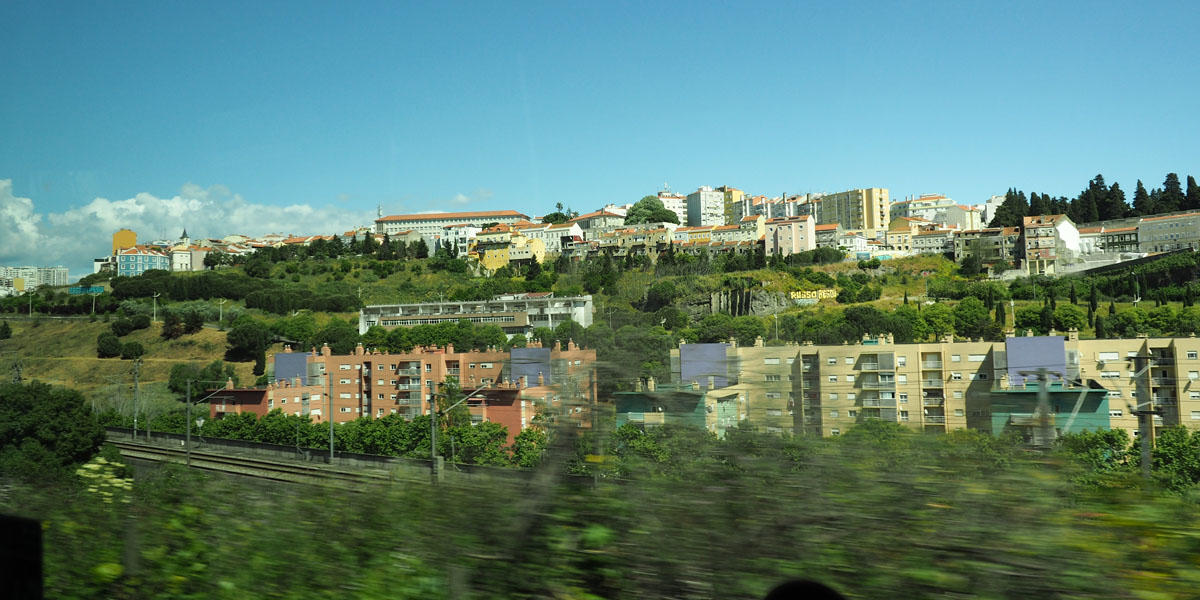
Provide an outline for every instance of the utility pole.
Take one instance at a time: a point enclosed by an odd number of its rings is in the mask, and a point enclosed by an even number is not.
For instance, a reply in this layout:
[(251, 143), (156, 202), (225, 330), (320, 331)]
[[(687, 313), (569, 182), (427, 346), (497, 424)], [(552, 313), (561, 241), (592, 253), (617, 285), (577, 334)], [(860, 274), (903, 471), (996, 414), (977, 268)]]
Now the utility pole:
[(99, 294), (92, 293), (92, 298), (93, 298), (91, 314), (95, 315), (95, 306), (96, 298)]
[(437, 419), (436, 396), (431, 393), (430, 400), (431, 432), (431, 483), (437, 484), (439, 476), (438, 464), (437, 441)]
[(220, 329), (224, 326), (222, 324), (223, 322), (223, 305), (229, 300), (224, 298), (218, 301), (219, 309), (218, 329)]
[(191, 459), (191, 410), (192, 406), (191, 387), (192, 382), (189, 378), (187, 382), (186, 395), (186, 419), (185, 423), (186, 433), (185, 445), (186, 449), (186, 467), (190, 469)]
[(134, 387), (133, 394), (133, 438), (136, 442), (137, 437), (136, 432), (137, 428), (138, 406), (138, 381), (141, 362), (141, 358), (137, 358), (134, 363), (133, 368)]
[(155, 292), (152, 297), (153, 299), (153, 303), (152, 322), (156, 322), (157, 304), (157, 299), (160, 295), (160, 292)]

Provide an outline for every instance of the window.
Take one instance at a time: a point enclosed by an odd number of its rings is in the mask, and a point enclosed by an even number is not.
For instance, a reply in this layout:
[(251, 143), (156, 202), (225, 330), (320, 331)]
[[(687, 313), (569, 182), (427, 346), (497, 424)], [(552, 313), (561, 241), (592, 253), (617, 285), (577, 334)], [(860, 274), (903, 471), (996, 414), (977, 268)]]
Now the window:
[(848, 383), (853, 383), (855, 380), (855, 376), (852, 374), (850, 374), (845, 376), (845, 378)]
[(898, 401), (901, 403), (907, 403), (908, 401), (908, 393), (904, 392), (900, 392), (902, 393), (898, 393)]
[(838, 418), (839, 414), (838, 410), (831, 410), (830, 413), (830, 418)]
[(382, 371), (384, 370), (384, 366), (383, 364), (379, 364), (377, 370)]
[(840, 430), (837, 428), (831, 428), (830, 432), (832, 436), (836, 436), (840, 435)]
[(384, 394), (381, 393), (377, 395), (379, 400), (383, 400), (384, 398)]
[(837, 381), (837, 376), (835, 375), (829, 375), (827, 379), (828, 379), (828, 382), (832, 383), (836, 383)]
[(286, 404), (288, 401), (286, 397), (285, 398), (281, 398), (280, 403), (281, 404)]
[(827, 364), (830, 365), (836, 365), (836, 357), (829, 357), (827, 360)]
[(854, 357), (850, 356), (846, 356), (845, 358), (844, 356), (844, 363), (847, 365), (853, 365), (854, 363)]
[(905, 422), (909, 420), (909, 412), (907, 411), (899, 411), (899, 420)]
[(847, 400), (852, 401), (856, 400), (856, 394), (854, 393), (847, 393)]
[(1198, 352), (1196, 351), (1187, 351), (1186, 356), (1187, 360), (1188, 359), (1194, 360), (1198, 358)]
[(781, 376), (779, 375), (766, 375), (765, 380), (769, 382), (776, 382), (781, 381)]
[(951, 375), (951, 380), (958, 381), (962, 380), (962, 374), (959, 372), (952, 372)]
[(782, 409), (766, 409), (766, 416), (771, 417), (782, 417)]
[(493, 368), (493, 363), (488, 362), (490, 363), (479, 363), (479, 368), (485, 369), (489, 369)]
[(828, 399), (831, 400), (838, 400), (838, 394), (836, 393), (829, 393), (828, 395)]
[(767, 365), (779, 365), (780, 363), (780, 359), (778, 358), (764, 358), (764, 364)]
[(954, 391), (953, 394), (953, 398), (958, 399), (962, 399), (963, 397), (963, 393), (960, 389), (959, 391)]
[(425, 363), (425, 372), (431, 372), (432, 364), (430, 363)]
[(794, 357), (790, 357), (786, 359), (786, 364), (790, 365), (794, 363), (795, 359)]
[(1120, 371), (1101, 371), (1101, 378), (1120, 378)]
[(1109, 398), (1120, 398), (1121, 394), (1120, 390), (1110, 390), (1107, 394)]
[(1109, 411), (1110, 418), (1119, 418), (1123, 416), (1123, 411), (1119, 409), (1114, 409)]
[(377, 385), (382, 386), (385, 384), (385, 380), (381, 379), (378, 379), (377, 381)]
[(954, 416), (957, 417), (963, 417), (964, 415), (964, 410), (962, 409), (954, 409)]
[(896, 363), (896, 365), (901, 367), (906, 366), (906, 356), (897, 356), (895, 357)]
[(897, 374), (896, 376), (896, 380), (898, 384), (907, 384), (907, 375), (905, 374)]
[(1200, 400), (1200, 392), (1194, 391), (1190, 392), (1189, 393), (1189, 399), (1192, 400)]
[(1119, 360), (1119, 352), (1101, 352), (1097, 354), (1097, 359), (1100, 361), (1112, 361)]
[(857, 416), (857, 411), (855, 410), (848, 410), (848, 417), (851, 418), (856, 418)]
[(476, 368), (476, 364), (474, 363), (469, 363), (469, 368), (472, 369)]
[(1128, 359), (1129, 358), (1133, 358), (1137, 357), (1138, 353), (1138, 351), (1128, 351), (1126, 355)]
[(1200, 411), (1192, 411), (1191, 410), (1190, 415), (1191, 420), (1200, 420)]
[(969, 362), (984, 362), (986, 355), (984, 354), (971, 354), (967, 356)]
[(340, 410), (340, 412), (345, 413), (351, 412), (351, 408), (349, 407), (342, 407), (338, 410)]
[(1193, 381), (1199, 379), (1200, 379), (1200, 371), (1189, 371), (1188, 374), (1188, 379)]
[(778, 392), (767, 392), (764, 396), (768, 399), (779, 399), (782, 395)]
[(342, 370), (351, 370), (351, 365), (347, 364), (341, 364), (343, 365), (339, 365), (339, 369)]
[(954, 362), (960, 362), (961, 360), (961, 355), (956, 354), (952, 354), (954, 355), (951, 355), (951, 361)]

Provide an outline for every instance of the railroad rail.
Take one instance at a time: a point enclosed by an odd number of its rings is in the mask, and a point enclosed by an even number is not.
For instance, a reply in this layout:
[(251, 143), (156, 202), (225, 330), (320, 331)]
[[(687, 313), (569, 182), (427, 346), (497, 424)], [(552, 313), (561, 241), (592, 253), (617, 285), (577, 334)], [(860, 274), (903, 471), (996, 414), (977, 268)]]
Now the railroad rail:
[[(392, 481), (390, 474), (379, 469), (345, 470), (327, 466), (299, 463), (285, 463), (241, 456), (237, 456), (192, 450), (191, 455), (191, 467), (203, 470), (235, 474), (268, 480), (285, 482), (341, 486), (345, 484), (388, 483)], [(109, 440), (124, 456), (131, 459), (182, 464), (187, 462), (187, 450), (134, 442)]]

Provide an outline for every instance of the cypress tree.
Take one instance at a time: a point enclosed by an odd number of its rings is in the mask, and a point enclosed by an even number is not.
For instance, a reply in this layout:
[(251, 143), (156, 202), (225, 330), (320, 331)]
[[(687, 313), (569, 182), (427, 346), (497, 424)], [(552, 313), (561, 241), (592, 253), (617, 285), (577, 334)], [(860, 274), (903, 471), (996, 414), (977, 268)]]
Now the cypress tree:
[(1141, 180), (1138, 180), (1135, 190), (1133, 202), (1133, 210), (1134, 216), (1149, 216), (1155, 214), (1155, 207), (1152, 199), (1147, 192)]
[(1006, 324), (1006, 315), (1003, 301), (995, 304), (995, 322), (1002, 330)]
[(1108, 308), (1108, 313), (1110, 316), (1115, 315), (1116, 311), (1115, 302), (1116, 301), (1110, 300), (1110, 304)]
[(1186, 192), (1184, 209), (1189, 210), (1200, 209), (1200, 187), (1193, 176), (1189, 175), (1187, 178)]
[(1098, 309), (1098, 293), (1096, 285), (1094, 281), (1091, 284), (1089, 295), (1089, 310), (1095, 313)]
[(1104, 318), (1100, 316), (1096, 316), (1094, 325), (1095, 335), (1096, 339), (1104, 339), (1108, 337)]
[(1072, 281), (1070, 286), (1069, 293), (1069, 298), (1071, 303), (1078, 306), (1078, 300), (1076, 286), (1074, 281)]
[(1159, 200), (1161, 205), (1157, 208), (1159, 212), (1170, 212), (1180, 210), (1185, 204), (1185, 196), (1181, 186), (1179, 178), (1176, 173), (1168, 173), (1165, 179), (1163, 189)]

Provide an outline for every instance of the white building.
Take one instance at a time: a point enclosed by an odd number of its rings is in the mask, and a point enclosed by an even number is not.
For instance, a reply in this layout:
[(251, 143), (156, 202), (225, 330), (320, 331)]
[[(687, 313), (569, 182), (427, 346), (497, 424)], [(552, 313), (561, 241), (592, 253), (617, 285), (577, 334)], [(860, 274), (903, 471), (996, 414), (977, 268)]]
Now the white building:
[(578, 223), (569, 221), (564, 223), (556, 224), (526, 224), (513, 226), (528, 238), (539, 239), (544, 243), (546, 252), (557, 254), (562, 253), (564, 237), (569, 241), (577, 239), (582, 240), (584, 236), (583, 230)]
[(530, 216), (511, 210), (502, 210), (498, 211), (487, 211), (432, 213), (384, 216), (375, 221), (375, 233), (392, 235), (409, 230), (417, 232), (425, 241), (431, 252), (435, 251), (437, 242), (446, 227), (456, 225), (468, 225), (482, 229), (485, 225), (494, 224), (512, 225), (520, 221), (528, 221)]
[(25, 266), (19, 267), (0, 267), (0, 278), (11, 280), (21, 279), (26, 290), (36, 289), (43, 286), (64, 286), (68, 284), (69, 275), (67, 267), (63, 266), (47, 267)]
[(554, 328), (567, 321), (573, 321), (584, 327), (591, 326), (593, 317), (593, 303), (591, 295), (564, 297), (557, 297), (548, 292), (500, 295), (485, 301), (456, 301), (366, 306), (360, 312), (359, 333), (364, 333), (371, 327), (377, 325), (387, 328), (401, 327), (467, 320), (473, 323), (498, 325), (509, 335), (525, 334), (538, 327)]
[(688, 225), (687, 218), (687, 196), (679, 194), (675, 194), (668, 191), (660, 191), (657, 196), (666, 209), (674, 212), (677, 216), (679, 225)]
[(702, 186), (696, 191), (686, 197), (687, 215), (687, 226), (719, 226), (725, 224), (724, 205), (724, 194), (708, 186)]

